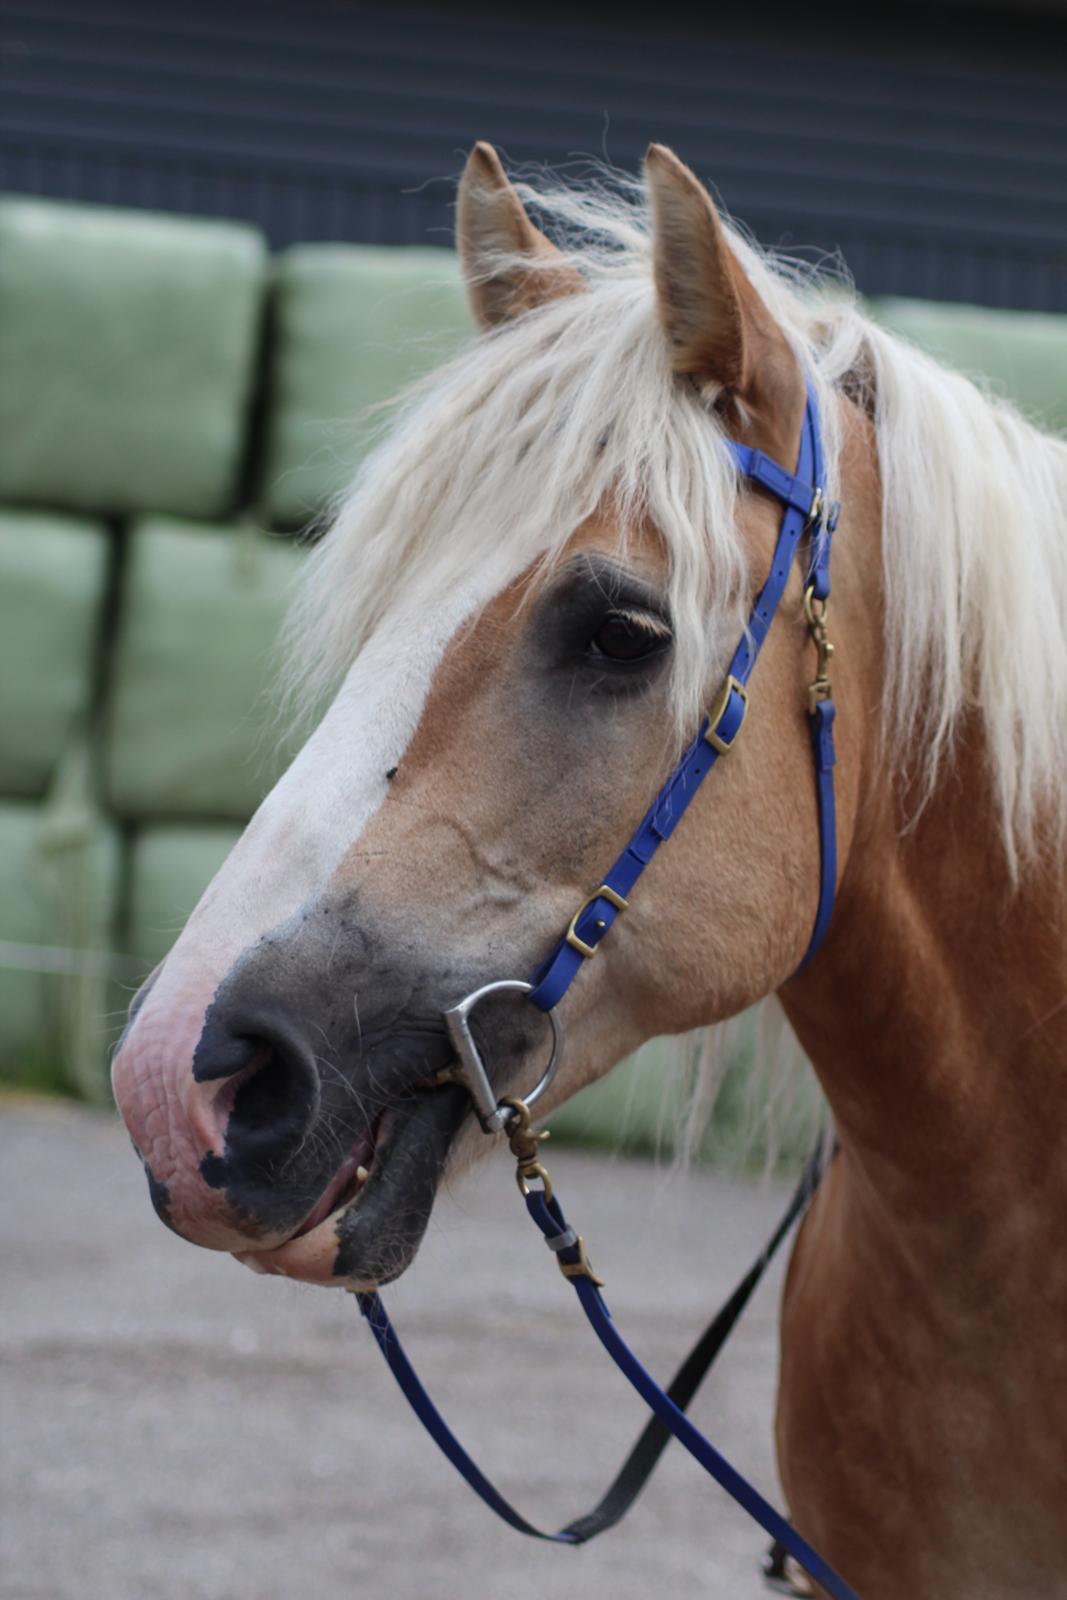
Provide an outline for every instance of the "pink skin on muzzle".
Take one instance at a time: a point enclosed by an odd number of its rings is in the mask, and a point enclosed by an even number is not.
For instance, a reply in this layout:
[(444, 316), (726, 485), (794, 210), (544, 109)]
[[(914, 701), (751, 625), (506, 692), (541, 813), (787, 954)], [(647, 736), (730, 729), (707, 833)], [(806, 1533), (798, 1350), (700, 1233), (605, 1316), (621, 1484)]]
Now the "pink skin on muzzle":
[(257, 1061), (227, 1079), (198, 1083), (193, 1075), (193, 1061), (206, 1016), (219, 986), (220, 978), (192, 965), (179, 951), (171, 957), (142, 1004), (112, 1065), (112, 1083), (115, 1101), (133, 1141), (155, 1183), (166, 1189), (166, 1219), (175, 1231), (194, 1244), (231, 1253), (254, 1270), (322, 1284), (338, 1283), (333, 1271), (338, 1245), (336, 1226), (374, 1153), (370, 1146), (355, 1148), (339, 1167), (326, 1190), (296, 1233), (267, 1231), (236, 1215), (221, 1190), (206, 1183), (200, 1169), (205, 1156), (223, 1156), (227, 1123), (239, 1088), (257, 1068)]
[(218, 975), (191, 964), (176, 952), (168, 961), (145, 1000), (113, 1061), (112, 1084), (115, 1100), (132, 1139), (156, 1184), (166, 1187), (168, 1222), (187, 1240), (207, 1248), (234, 1251), (281, 1242), (263, 1234), (234, 1215), (222, 1192), (206, 1183), (199, 1169), (205, 1155), (223, 1155), (227, 1122), (241, 1075), (222, 1081), (197, 1082), (193, 1075), (193, 1060), (206, 1015), (220, 981)]

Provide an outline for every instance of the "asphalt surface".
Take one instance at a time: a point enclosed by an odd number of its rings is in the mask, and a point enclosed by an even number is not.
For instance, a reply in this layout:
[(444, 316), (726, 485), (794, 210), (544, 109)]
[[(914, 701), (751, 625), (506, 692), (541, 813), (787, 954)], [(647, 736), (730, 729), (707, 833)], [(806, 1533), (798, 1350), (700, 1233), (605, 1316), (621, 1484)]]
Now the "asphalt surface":
[[(139, 1169), (114, 1118), (56, 1103), (0, 1100), (0, 1592), (6, 1600), (481, 1600), (667, 1600), (699, 1594), (741, 1600), (766, 1594), (757, 1570), (764, 1538), (675, 1444), (623, 1526), (580, 1551), (532, 1543), (495, 1521), (420, 1432), (346, 1294), (256, 1277), (229, 1259), (185, 1245), (155, 1221)], [(644, 1421), (639, 1404), (599, 1347), (523, 1210), (504, 1153), (441, 1200), (417, 1263), (387, 1295), (392, 1313), (431, 1392), (490, 1476), (533, 1518), (555, 1527), (594, 1503)], [(620, 1329), (662, 1380), (756, 1253), (786, 1197), (781, 1187), (557, 1150), (545, 1156), (571, 1220), (582, 1228)], [(692, 1413), (725, 1453), (778, 1503), (771, 1442), (779, 1265), (761, 1290)]]

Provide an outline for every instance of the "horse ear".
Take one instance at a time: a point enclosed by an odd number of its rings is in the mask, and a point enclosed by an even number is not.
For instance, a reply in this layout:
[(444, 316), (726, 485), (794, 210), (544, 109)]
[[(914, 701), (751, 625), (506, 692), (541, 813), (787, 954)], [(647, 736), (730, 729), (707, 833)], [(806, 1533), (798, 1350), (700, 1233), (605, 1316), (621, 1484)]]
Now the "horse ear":
[(479, 141), (471, 151), (458, 190), (456, 241), (472, 310), (481, 327), (490, 328), (559, 297), (582, 291), (585, 286), (581, 275), (530, 220), (492, 145)]
[(727, 391), (758, 409), (759, 391), (766, 391), (768, 378), (782, 370), (782, 359), (793, 365), (785, 339), (734, 255), (715, 207), (705, 187), (668, 148), (653, 143), (646, 154), (645, 167), (653, 220), (654, 272), (660, 316), (669, 340), (674, 370), (693, 378), (703, 387)]

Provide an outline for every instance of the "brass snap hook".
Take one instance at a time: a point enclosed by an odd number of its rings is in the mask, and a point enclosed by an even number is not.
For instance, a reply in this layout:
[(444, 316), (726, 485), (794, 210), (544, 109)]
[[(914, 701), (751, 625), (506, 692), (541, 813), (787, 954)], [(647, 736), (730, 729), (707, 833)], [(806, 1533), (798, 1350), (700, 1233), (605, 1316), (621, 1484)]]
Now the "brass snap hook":
[(813, 716), (819, 702), (832, 699), (832, 689), (829, 676), (829, 665), (834, 653), (834, 646), (829, 640), (827, 631), (828, 599), (817, 600), (812, 584), (804, 590), (803, 600), (804, 612), (817, 653), (817, 663), (816, 678), (808, 685), (808, 710)]
[(518, 1097), (505, 1097), (500, 1103), (500, 1108), (510, 1108), (512, 1115), (506, 1126), (510, 1149), (517, 1161), (516, 1178), (519, 1189), (524, 1197), (529, 1194), (531, 1182), (540, 1180), (543, 1187), (546, 1202), (551, 1201), (553, 1194), (552, 1184), (548, 1173), (538, 1158), (539, 1145), (551, 1136), (548, 1130), (537, 1131), (533, 1128), (529, 1104)]

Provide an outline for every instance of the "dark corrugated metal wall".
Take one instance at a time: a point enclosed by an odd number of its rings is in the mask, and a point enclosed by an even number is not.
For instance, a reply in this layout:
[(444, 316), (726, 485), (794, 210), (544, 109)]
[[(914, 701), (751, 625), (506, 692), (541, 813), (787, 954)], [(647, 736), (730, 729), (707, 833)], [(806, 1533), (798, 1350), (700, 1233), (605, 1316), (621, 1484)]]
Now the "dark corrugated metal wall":
[(184, 1), (0, 0), (0, 188), (250, 219), (278, 244), (307, 239), (444, 242), (450, 236), (452, 179), (472, 139), (489, 137), (517, 162), (602, 154), (633, 169), (650, 138), (671, 143), (763, 242), (842, 252), (864, 290), (1067, 311), (1067, 21), (1054, 9), (896, 6), (884, 12), (857, 4), (847, 24), (820, 7), (704, 6), (697, 21), (675, 7), (598, 17), (594, 8), (538, 6), (514, 18), (476, 7), (372, 6), (337, 0)]

